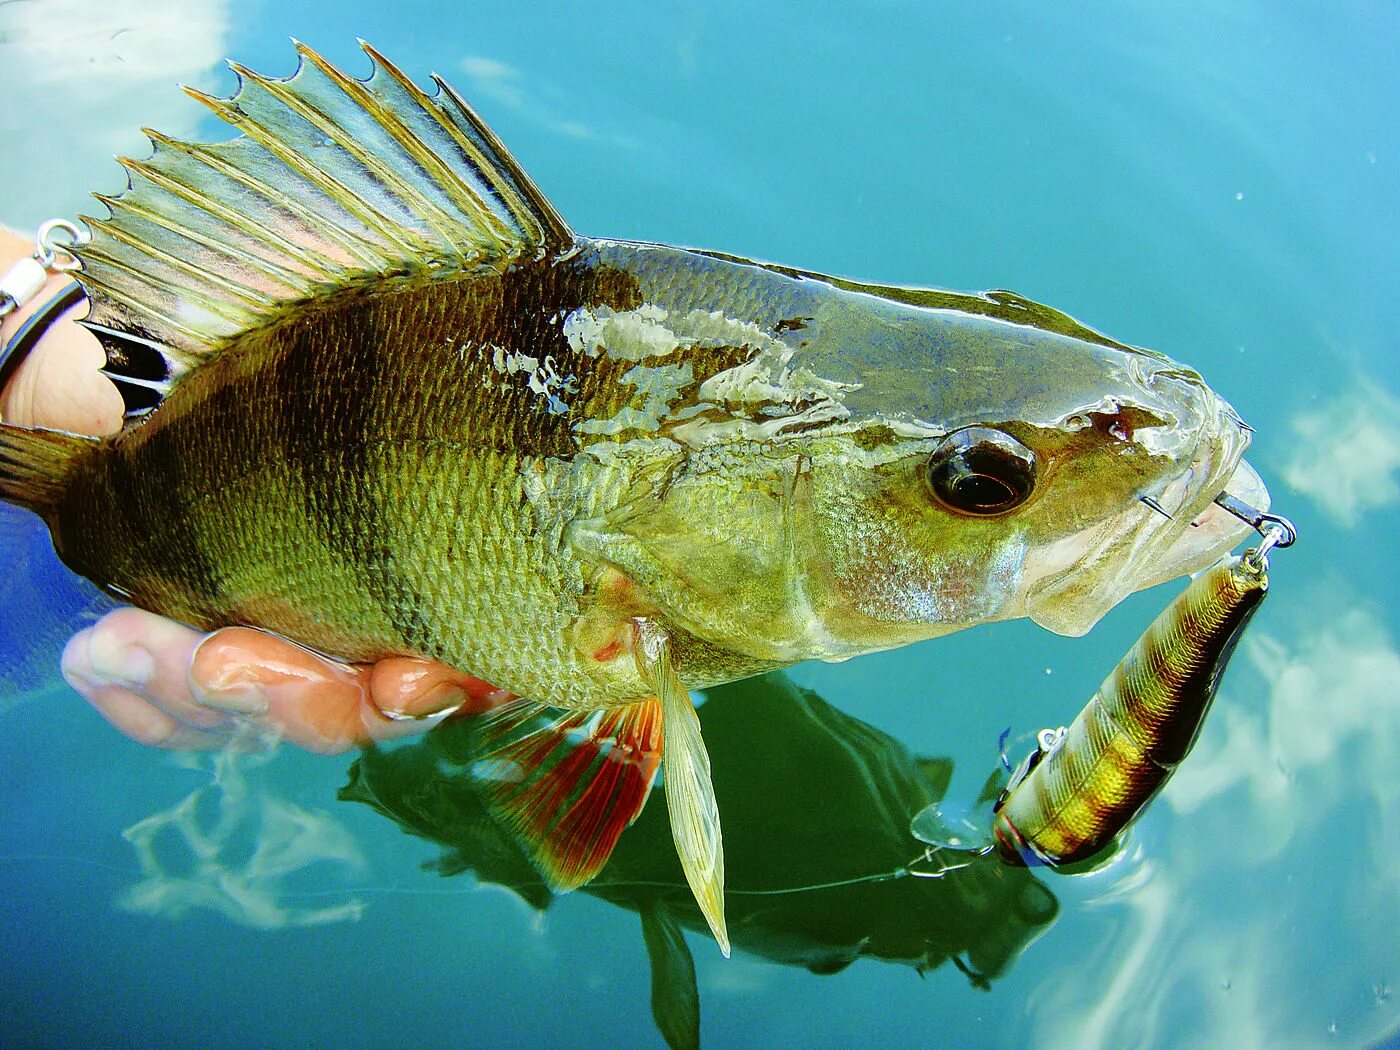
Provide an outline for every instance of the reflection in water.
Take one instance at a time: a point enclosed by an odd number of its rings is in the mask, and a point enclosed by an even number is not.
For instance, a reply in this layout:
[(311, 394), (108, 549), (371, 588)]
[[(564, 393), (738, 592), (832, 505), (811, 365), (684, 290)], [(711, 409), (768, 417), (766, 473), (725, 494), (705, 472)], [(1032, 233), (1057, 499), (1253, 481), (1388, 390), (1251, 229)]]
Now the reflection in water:
[[(1028, 870), (1004, 866), (998, 859), (930, 851), (910, 833), (910, 819), (940, 798), (952, 775), (951, 761), (917, 759), (886, 734), (843, 714), (779, 674), (713, 689), (699, 713), (712, 758), (716, 792), (726, 820), (729, 927), (735, 949), (821, 974), (836, 973), (861, 956), (906, 964), (923, 973), (951, 960), (978, 986), (996, 979), (1057, 914), (1056, 898)], [(444, 876), (473, 871), (480, 880), (507, 887), (541, 911), (554, 897), (515, 839), (490, 817), (468, 772), (479, 747), (471, 720), (450, 721), (413, 745), (367, 752), (353, 767), (343, 798), (370, 804), (413, 833), (441, 843), (447, 850), (435, 865)], [(673, 1047), (694, 1044), (699, 1012), (693, 965), (679, 927), (704, 933), (707, 928), (682, 875), (669, 832), (664, 801), (653, 798), (597, 878), (581, 890), (641, 915), (643, 938), (652, 963), (654, 1016)]]
[(118, 904), (129, 911), (178, 918), (194, 908), (214, 911), (239, 924), (265, 929), (317, 925), (360, 918), (364, 904), (354, 899), (332, 906), (316, 908), (292, 907), (284, 903), (284, 881), (314, 864), (329, 863), (360, 869), (365, 865), (351, 834), (327, 814), (310, 812), (261, 790), (251, 794), (241, 765), (266, 762), (266, 756), (249, 756), (229, 747), (212, 757), (189, 756), (196, 769), (209, 768), (211, 779), (174, 806), (145, 818), (123, 832), (134, 848), (145, 879), (126, 890)]
[(1343, 527), (1354, 527), (1366, 512), (1400, 501), (1400, 403), (1376, 384), (1362, 381), (1350, 391), (1327, 402), (1314, 411), (1300, 413), (1290, 423), (1297, 440), (1292, 445), (1292, 455), (1282, 474), (1287, 484), (1311, 497), (1325, 514)]
[(639, 142), (631, 136), (610, 133), (604, 134), (573, 117), (562, 115), (577, 104), (571, 95), (563, 91), (557, 83), (547, 80), (533, 82), (527, 87), (525, 75), (516, 67), (496, 59), (478, 55), (470, 55), (460, 60), (459, 67), (469, 77), (471, 88), (470, 97), (490, 99), (508, 109), (515, 111), (554, 134), (577, 140), (598, 140), (610, 146), (636, 150), (640, 148)]
[(469, 56), (461, 60), (460, 67), (469, 77), (475, 93), (495, 101), (510, 109), (522, 112), (551, 130), (572, 138), (585, 139), (593, 137), (592, 129), (577, 121), (562, 119), (553, 113), (549, 107), (540, 104), (528, 97), (523, 87), (523, 77), (518, 69), (504, 62), (481, 56)]
[[(1166, 836), (1118, 863), (1093, 903), (1113, 916), (1091, 960), (1103, 964), (1105, 981), (1090, 987), (1069, 970), (1052, 976), (1037, 994), (1035, 1045), (1082, 1048), (1161, 1045), (1182, 1031), (1210, 1032), (1209, 1045), (1260, 1046), (1372, 1045), (1400, 1021), (1391, 990), (1400, 976), (1391, 917), (1400, 909), (1400, 784), (1393, 772), (1400, 764), (1400, 656), (1376, 613), (1353, 606), (1337, 613), (1324, 599), (1298, 605), (1326, 625), (1278, 636), (1255, 632), (1241, 646), (1256, 678), (1233, 677), (1194, 754), (1164, 792)], [(1280, 996), (1302, 964), (1309, 972), (1308, 996)]]
[(116, 604), (88, 582), (67, 572), (59, 565), (46, 527), (34, 516), (7, 505), (0, 508), (0, 564), (7, 568), (0, 582), (0, 608), (23, 611), (22, 615), (0, 617), (0, 700), (0, 711), (6, 711), (43, 692), (58, 676), (60, 653), (70, 635), (88, 625)]
[[(1400, 782), (1391, 775), (1400, 762), (1400, 657), (1379, 618), (1368, 609), (1352, 608), (1329, 619), (1326, 626), (1286, 640), (1259, 633), (1244, 642), (1244, 654), (1267, 685), (1268, 705), (1258, 714), (1227, 708), (1224, 732), (1213, 734), (1166, 797), (1175, 810), (1187, 815), (1236, 783), (1244, 782), (1268, 834), (1250, 837), (1270, 855), (1282, 852), (1306, 813), (1317, 814), (1342, 803), (1342, 793), (1357, 791), (1375, 801), (1381, 829), (1400, 818)], [(1324, 772), (1309, 789), (1327, 793), (1304, 809), (1286, 804), (1298, 776), (1310, 771)], [(1392, 833), (1385, 840), (1396, 848), (1388, 855), (1400, 857), (1400, 841)], [(1393, 864), (1377, 869), (1397, 878)]]
[(0, 222), (31, 227), (57, 213), (92, 209), (92, 200), (69, 186), (85, 180), (55, 179), (55, 172), (110, 172), (113, 153), (146, 154), (150, 146), (134, 129), (133, 115), (177, 137), (190, 137), (201, 117), (170, 84), (180, 82), (207, 87), (209, 73), (222, 61), (230, 20), (229, 0), (144, 0), (139, 4), (114, 4), (107, 0), (45, 0), (0, 4), (0, 98), (10, 100), (43, 98), (43, 134), (35, 136), (27, 105), (7, 105), (0, 109), (0, 135), (24, 161), (6, 166), (4, 199), (0, 199)]

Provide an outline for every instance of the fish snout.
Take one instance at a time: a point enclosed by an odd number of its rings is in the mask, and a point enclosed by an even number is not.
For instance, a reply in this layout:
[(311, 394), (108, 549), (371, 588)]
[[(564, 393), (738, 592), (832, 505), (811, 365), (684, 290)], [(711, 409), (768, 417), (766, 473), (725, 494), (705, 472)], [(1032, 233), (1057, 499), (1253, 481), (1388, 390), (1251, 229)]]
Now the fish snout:
[(1173, 421), (1176, 427), (1194, 430), (1214, 414), (1212, 410), (1219, 399), (1196, 371), (1172, 361), (1138, 360), (1137, 378), (1147, 407)]

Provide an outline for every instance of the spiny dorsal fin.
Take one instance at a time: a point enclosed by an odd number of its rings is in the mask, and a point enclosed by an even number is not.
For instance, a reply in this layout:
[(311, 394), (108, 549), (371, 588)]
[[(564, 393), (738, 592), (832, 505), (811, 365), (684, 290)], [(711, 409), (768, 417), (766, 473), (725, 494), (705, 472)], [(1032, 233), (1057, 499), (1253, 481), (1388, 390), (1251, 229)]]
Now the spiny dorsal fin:
[(273, 318), (284, 303), (375, 275), (468, 270), (563, 251), (574, 241), (571, 230), (474, 111), (436, 74), (437, 93), (430, 97), (364, 41), (360, 43), (375, 65), (368, 80), (350, 78), (299, 41), (300, 68), (290, 79), (267, 78), (230, 62), (241, 81), (238, 91), (227, 100), (184, 89), (244, 135), (219, 145), (181, 142), (147, 129), (155, 150), (147, 160), (120, 159), (129, 172), (129, 188), (116, 197), (97, 195), (111, 213), (108, 218), (86, 218), (94, 239), (79, 251), (84, 266), (80, 278), (94, 303), (89, 322), (100, 338), (124, 335), (162, 348), (176, 367), (190, 367), (237, 335)]

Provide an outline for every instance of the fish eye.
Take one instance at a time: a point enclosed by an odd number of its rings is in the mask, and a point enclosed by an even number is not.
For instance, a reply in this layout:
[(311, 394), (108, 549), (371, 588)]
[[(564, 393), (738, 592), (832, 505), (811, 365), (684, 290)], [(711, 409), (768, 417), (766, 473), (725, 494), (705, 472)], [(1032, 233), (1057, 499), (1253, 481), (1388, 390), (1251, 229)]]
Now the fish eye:
[(927, 476), (935, 497), (950, 509), (971, 515), (988, 516), (1005, 513), (1028, 499), (1034, 487), (1036, 472), (1035, 455), (1030, 449), (1006, 433), (987, 427), (969, 427), (949, 434), (934, 451), (928, 461)]

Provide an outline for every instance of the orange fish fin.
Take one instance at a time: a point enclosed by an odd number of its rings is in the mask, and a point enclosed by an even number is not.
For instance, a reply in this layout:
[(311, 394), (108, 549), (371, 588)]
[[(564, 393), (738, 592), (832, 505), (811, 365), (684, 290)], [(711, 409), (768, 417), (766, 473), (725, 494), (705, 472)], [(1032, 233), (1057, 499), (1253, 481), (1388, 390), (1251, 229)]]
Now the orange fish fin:
[(484, 758), (475, 765), (478, 778), (485, 783), (487, 803), (494, 815), (528, 845), (530, 856), (555, 889), (566, 892), (591, 880), (605, 864), (623, 830), (637, 818), (647, 799), (661, 759), (662, 719), (660, 704), (653, 698), (621, 708), (587, 712), (562, 712), (525, 700), (483, 717)]

